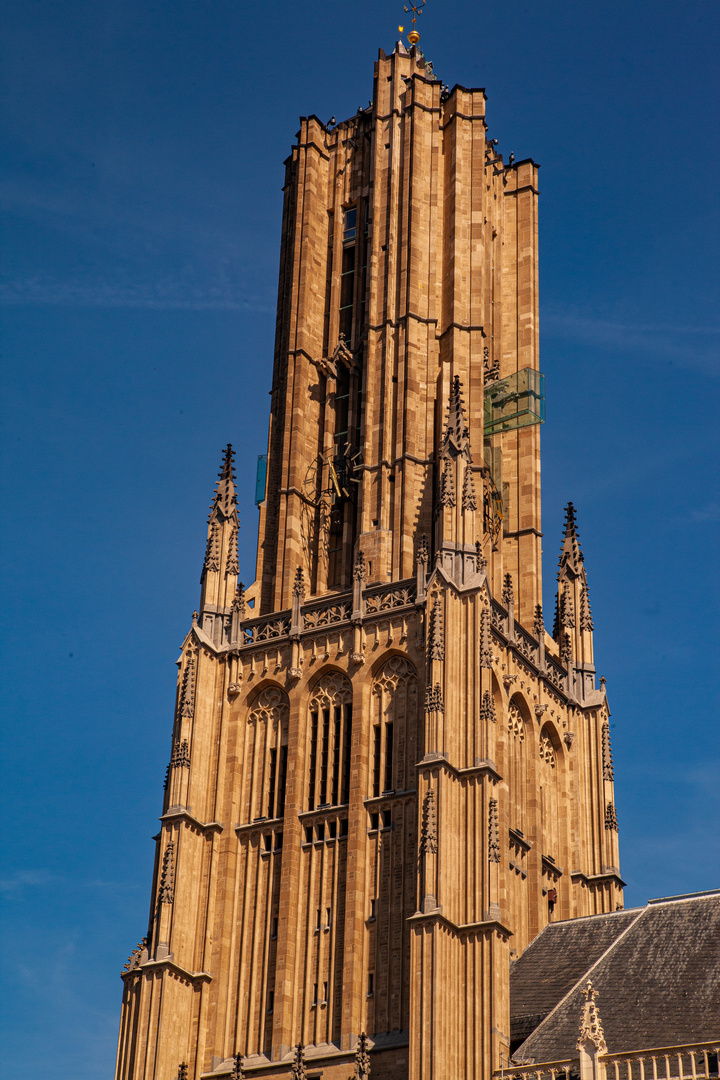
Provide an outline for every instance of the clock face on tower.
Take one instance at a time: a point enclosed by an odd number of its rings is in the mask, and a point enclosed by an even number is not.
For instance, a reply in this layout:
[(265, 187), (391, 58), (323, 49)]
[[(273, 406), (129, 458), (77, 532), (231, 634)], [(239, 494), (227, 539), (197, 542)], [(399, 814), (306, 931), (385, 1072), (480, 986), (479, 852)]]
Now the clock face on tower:
[(349, 443), (345, 443), (343, 449), (333, 446), (324, 451), (313, 460), (307, 470), (303, 486), (306, 498), (316, 506), (328, 498), (333, 504), (356, 499), (357, 487), (361, 482), (362, 458), (360, 451), (353, 454)]

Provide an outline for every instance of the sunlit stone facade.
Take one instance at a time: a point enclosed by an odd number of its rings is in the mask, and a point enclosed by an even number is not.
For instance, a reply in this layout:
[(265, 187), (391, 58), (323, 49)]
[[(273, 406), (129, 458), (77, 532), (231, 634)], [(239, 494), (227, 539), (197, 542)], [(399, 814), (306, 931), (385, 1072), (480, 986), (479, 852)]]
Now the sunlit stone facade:
[(236, 504), (231, 450), (226, 453), (211, 512), (199, 610), (182, 648), (170, 764), (156, 857), (149, 933), (126, 965), (117, 1080), (174, 1080), (182, 1064), (188, 1077), (359, 1077), (424, 1080), (487, 1078), (509, 1051), (509, 964), (550, 920), (613, 911), (622, 905), (607, 702), (594, 677), (592, 624), (583, 559), (570, 506), (562, 545), (555, 630), (548, 634), (542, 615), (537, 233), (538, 168), (532, 160), (504, 161), (487, 135), (483, 89), (444, 88), (418, 50), (400, 46), (376, 63), (372, 106), (334, 127), (305, 116), (286, 166), (278, 310), (265, 497), (261, 504), (256, 582), (238, 585)]

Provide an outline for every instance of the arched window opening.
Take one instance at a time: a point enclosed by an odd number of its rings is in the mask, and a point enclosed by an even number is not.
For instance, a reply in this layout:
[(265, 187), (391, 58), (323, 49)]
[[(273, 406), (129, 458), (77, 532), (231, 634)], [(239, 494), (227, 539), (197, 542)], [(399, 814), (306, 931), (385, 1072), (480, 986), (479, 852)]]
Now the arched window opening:
[(372, 797), (377, 797), (388, 791), (402, 790), (408, 786), (408, 754), (414, 759), (417, 704), (417, 672), (411, 662), (400, 656), (393, 656), (383, 666), (377, 674), (373, 687), (375, 705), (373, 724)]
[(352, 730), (352, 691), (349, 681), (338, 672), (323, 677), (316, 685), (310, 698), (310, 760), (308, 776), (308, 809), (312, 810), (323, 806), (348, 803), (349, 795)]
[(526, 828), (527, 786), (528, 781), (527, 770), (527, 744), (524, 718), (516, 702), (511, 702), (508, 711), (508, 739), (510, 814), (510, 827), (523, 836)]
[(251, 816), (262, 816), (270, 819), (284, 817), (288, 750), (287, 737), (289, 705), (286, 694), (277, 687), (266, 687), (252, 703), (248, 715), (248, 722), (253, 726), (255, 733), (255, 760), (258, 764), (263, 778), (262, 788), (258, 795), (253, 797), (254, 812)]
[(542, 844), (542, 854), (555, 862), (559, 857), (558, 842), (558, 825), (560, 813), (558, 785), (558, 753), (555, 742), (557, 737), (547, 723), (541, 730), (539, 742), (539, 766), (538, 773)]

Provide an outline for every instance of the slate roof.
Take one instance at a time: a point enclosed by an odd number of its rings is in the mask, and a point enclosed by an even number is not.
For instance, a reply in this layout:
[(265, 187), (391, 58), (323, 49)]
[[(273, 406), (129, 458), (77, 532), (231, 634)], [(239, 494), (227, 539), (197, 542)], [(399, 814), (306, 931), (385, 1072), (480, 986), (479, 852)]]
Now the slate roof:
[(652, 902), (645, 908), (551, 924), (541, 932), (512, 967), (510, 979), (512, 1041), (527, 1034), (533, 1024), (538, 1024), (512, 1057), (516, 1063), (553, 1061), (575, 1057), (583, 1001), (582, 990), (589, 977), (598, 993), (596, 999), (609, 1053), (720, 1039), (720, 892)]

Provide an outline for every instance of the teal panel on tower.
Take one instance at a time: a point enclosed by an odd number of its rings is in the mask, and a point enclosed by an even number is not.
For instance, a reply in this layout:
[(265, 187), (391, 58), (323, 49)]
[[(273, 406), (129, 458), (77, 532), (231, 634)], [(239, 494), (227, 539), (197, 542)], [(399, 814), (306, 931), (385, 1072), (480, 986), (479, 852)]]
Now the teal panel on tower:
[(533, 368), (525, 368), (505, 378), (486, 384), (484, 392), (484, 435), (489, 436), (545, 422), (545, 411), (544, 375)]
[(258, 455), (257, 463), (256, 480), (255, 501), (258, 506), (265, 500), (266, 494), (267, 460), (267, 454)]

